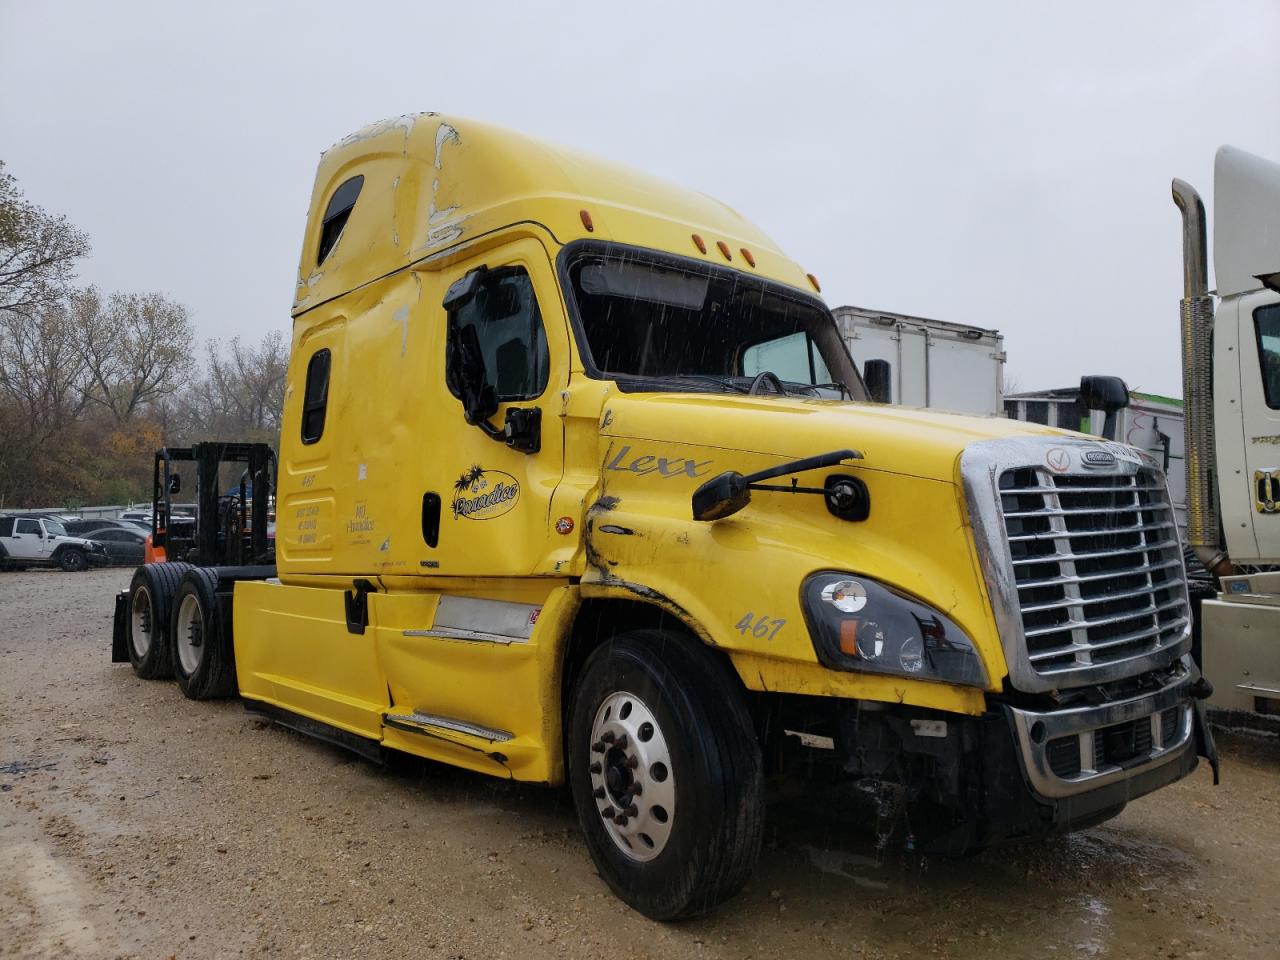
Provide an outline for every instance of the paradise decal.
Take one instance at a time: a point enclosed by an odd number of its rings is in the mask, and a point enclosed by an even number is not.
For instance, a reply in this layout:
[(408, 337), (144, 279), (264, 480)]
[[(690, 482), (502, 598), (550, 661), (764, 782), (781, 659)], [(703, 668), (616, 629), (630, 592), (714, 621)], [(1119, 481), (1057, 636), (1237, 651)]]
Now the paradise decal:
[(453, 498), (451, 505), (454, 519), (462, 518), (478, 520), (492, 519), (504, 515), (514, 508), (520, 495), (520, 484), (516, 478), (502, 471), (486, 470), (479, 465), (474, 465), (463, 473), (455, 484)]

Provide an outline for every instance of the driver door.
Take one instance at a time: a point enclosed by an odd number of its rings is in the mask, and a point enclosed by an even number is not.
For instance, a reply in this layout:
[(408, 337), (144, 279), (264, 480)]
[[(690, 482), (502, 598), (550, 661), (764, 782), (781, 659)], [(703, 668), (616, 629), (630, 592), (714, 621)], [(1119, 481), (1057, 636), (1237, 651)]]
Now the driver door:
[(45, 548), (44, 532), (39, 521), (32, 519), (16, 519), (14, 527), (14, 538), (9, 547), (10, 551), (14, 557), (33, 560), (43, 558), (47, 552)]
[[(431, 407), (435, 411), (432, 442), (424, 447), (426, 488), (440, 501), (437, 543), (427, 551), (443, 576), (520, 577), (550, 572), (552, 551), (564, 544), (548, 511), (563, 470), (563, 430), (559, 409), (569, 370), (569, 342), (561, 301), (547, 253), (539, 242), (528, 238), (459, 264), (443, 278), (446, 285), (482, 268), (478, 287), (469, 301), (442, 316), (444, 337)], [(465, 421), (454, 340), (475, 335), (488, 383), (498, 400), (498, 410), (487, 422), (501, 429), (510, 411), (525, 419), (538, 418), (538, 449), (527, 453), (494, 439), (480, 427)]]

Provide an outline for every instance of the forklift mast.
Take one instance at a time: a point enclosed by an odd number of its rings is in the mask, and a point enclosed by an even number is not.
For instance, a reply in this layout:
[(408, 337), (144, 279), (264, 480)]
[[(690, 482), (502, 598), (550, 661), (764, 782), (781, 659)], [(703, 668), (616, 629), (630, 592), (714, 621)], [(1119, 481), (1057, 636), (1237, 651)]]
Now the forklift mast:
[[(204, 442), (186, 448), (166, 447), (156, 450), (153, 467), (153, 547), (163, 548), (168, 560), (183, 560), (200, 565), (273, 563), (274, 549), (268, 538), (269, 509), (275, 486), (276, 458), (271, 446), (264, 443)], [(193, 530), (173, 521), (172, 496), (181, 491), (181, 477), (173, 467), (182, 461), (196, 464), (196, 516)], [(219, 470), (224, 463), (245, 464), (237, 486), (225, 494), (220, 488)]]

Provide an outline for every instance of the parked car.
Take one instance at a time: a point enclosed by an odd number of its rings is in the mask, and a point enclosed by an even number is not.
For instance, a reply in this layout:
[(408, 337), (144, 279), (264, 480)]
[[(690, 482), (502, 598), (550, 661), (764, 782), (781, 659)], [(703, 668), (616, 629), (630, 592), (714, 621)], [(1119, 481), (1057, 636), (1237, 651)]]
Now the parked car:
[(68, 533), (77, 536), (86, 536), (95, 531), (110, 528), (120, 528), (132, 530), (138, 529), (137, 525), (131, 521), (127, 521), (99, 518), (69, 520), (63, 523)]
[(37, 516), (11, 516), (0, 518), (0, 569), (22, 569), (32, 566), (57, 566), (66, 571), (72, 572), (106, 564), (110, 561), (103, 545), (96, 541), (70, 535), (59, 521)]
[(85, 533), (85, 537), (101, 544), (104, 548), (111, 564), (138, 566), (143, 563), (144, 558), (146, 534), (139, 530), (122, 525), (96, 529)]

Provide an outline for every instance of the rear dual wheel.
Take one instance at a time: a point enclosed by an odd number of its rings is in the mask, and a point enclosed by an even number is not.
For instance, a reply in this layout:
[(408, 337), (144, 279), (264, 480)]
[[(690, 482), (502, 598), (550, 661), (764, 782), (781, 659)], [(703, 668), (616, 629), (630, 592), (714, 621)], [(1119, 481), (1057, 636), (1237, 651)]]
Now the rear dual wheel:
[(230, 696), (236, 689), (231, 624), (218, 593), (218, 575), (212, 570), (194, 567), (183, 576), (172, 603), (172, 620), (169, 634), (172, 647), (173, 674), (184, 694), (192, 699), (201, 700)]
[(192, 568), (189, 563), (170, 563), (148, 564), (137, 568), (131, 581), (128, 655), (135, 674), (144, 679), (160, 679), (172, 675), (172, 666), (169, 636), (172, 600), (183, 575)]
[(764, 804), (761, 754), (736, 676), (697, 643), (658, 629), (622, 633), (596, 650), (586, 662), (570, 708), (567, 744), (569, 781), (588, 849), (603, 879), (620, 899), (653, 919), (670, 920), (702, 914), (741, 889), (754, 867), (761, 846)]

